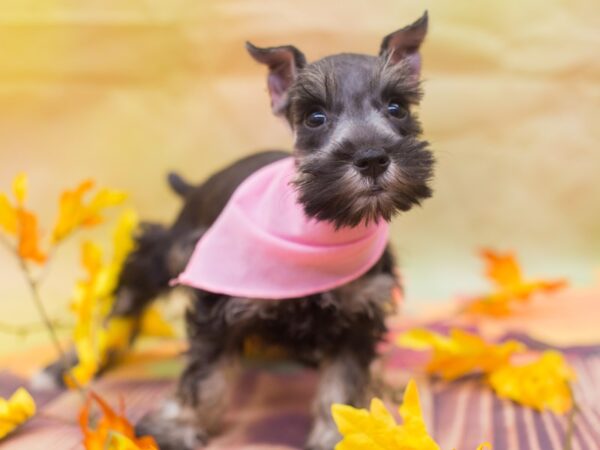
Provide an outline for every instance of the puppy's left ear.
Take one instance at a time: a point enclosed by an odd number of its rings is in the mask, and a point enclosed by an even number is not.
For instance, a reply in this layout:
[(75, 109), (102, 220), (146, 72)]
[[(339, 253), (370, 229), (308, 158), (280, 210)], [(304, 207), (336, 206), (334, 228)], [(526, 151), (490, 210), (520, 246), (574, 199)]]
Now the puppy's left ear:
[(388, 57), (393, 64), (400, 62), (398, 61), (406, 60), (412, 72), (418, 77), (421, 69), (421, 57), (419, 51), (427, 33), (428, 25), (428, 14), (426, 10), (425, 13), (415, 22), (386, 36), (382, 42), (379, 55), (384, 57)]
[(267, 81), (268, 89), (270, 94), (272, 110), (275, 115), (284, 115), (288, 102), (287, 91), (292, 84), (299, 70), (303, 68), (306, 64), (305, 56), (296, 47), (289, 45), (276, 47), (262, 48), (257, 47), (246, 41), (246, 48), (252, 57), (258, 62), (267, 65), (269, 70)]

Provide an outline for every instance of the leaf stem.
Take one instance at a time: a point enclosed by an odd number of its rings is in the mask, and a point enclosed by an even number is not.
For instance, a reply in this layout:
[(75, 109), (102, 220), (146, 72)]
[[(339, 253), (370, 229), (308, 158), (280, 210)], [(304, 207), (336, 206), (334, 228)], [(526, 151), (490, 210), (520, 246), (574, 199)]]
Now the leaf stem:
[[(24, 338), (33, 333), (41, 330), (45, 332), (46, 330), (46, 325), (43, 323), (32, 323), (20, 325), (15, 325), (7, 323), (0, 322), (0, 333), (8, 334)], [(69, 328), (66, 324), (61, 323), (58, 319), (54, 319), (56, 320), (52, 320), (52, 324), (55, 329), (60, 328)]]
[(17, 254), (19, 264), (23, 272), (30, 290), (34, 304), (45, 326), (53, 344), (62, 361), (64, 366), (67, 367), (68, 361), (65, 353), (61, 345), (55, 329), (49, 316), (42, 302), (37, 281), (33, 277), (29, 268), (25, 260), (21, 256)]
[(34, 304), (46, 330), (57, 353), (65, 371), (65, 376), (68, 376), (70, 380), (84, 400), (86, 399), (86, 392), (84, 387), (70, 374), (69, 367), (69, 361), (65, 352), (63, 349), (51, 319), (45, 308), (40, 294), (39, 285), (39, 281), (33, 275), (26, 261), (14, 247), (0, 234), (0, 242), (15, 256), (24, 275), (27, 284), (31, 293)]
[(580, 410), (575, 398), (571, 383), (569, 383), (569, 389), (573, 403), (571, 410), (570, 410), (567, 418), (568, 422), (563, 445), (563, 450), (573, 450), (573, 440), (575, 428), (575, 416)]

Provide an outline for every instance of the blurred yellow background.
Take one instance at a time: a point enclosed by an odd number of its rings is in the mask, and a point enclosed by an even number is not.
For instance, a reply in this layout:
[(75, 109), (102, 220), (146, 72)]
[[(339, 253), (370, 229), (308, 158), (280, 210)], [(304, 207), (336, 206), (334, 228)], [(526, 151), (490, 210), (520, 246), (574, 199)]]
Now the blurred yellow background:
[[(91, 175), (101, 184), (129, 191), (129, 202), (147, 220), (169, 221), (180, 205), (167, 188), (163, 177), (168, 170), (178, 170), (190, 180), (199, 180), (232, 160), (262, 148), (290, 148), (291, 136), (285, 125), (270, 115), (264, 68), (254, 63), (244, 50), (245, 39), (261, 46), (294, 43), (312, 60), (337, 51), (376, 53), (382, 36), (413, 21), (427, 8), (430, 14), (430, 33), (424, 48), (425, 99), (420, 110), (426, 134), (438, 156), (435, 199), (394, 222), (393, 240), (405, 275), (409, 310), (428, 302), (445, 300), (485, 286), (475, 251), (483, 245), (517, 250), (530, 274), (565, 275), (578, 284), (590, 283), (600, 258), (600, 57), (600, 3), (594, 0), (497, 1), (447, 0), (420, 2), (404, 0), (289, 1), (229, 0), (3, 0), (0, 4), (0, 191), (8, 191), (12, 177), (22, 169), (30, 174), (31, 208), (39, 210), (48, 230), (60, 191)], [(0, 322), (27, 323), (38, 321), (19, 272), (8, 253), (0, 251)], [(68, 317), (66, 307), (75, 277), (81, 274), (78, 264), (79, 235), (60, 251), (42, 290), (53, 317)], [(0, 333), (0, 350), (16, 350), (46, 336), (33, 336), (25, 340)], [(85, 235), (108, 236), (107, 227)]]

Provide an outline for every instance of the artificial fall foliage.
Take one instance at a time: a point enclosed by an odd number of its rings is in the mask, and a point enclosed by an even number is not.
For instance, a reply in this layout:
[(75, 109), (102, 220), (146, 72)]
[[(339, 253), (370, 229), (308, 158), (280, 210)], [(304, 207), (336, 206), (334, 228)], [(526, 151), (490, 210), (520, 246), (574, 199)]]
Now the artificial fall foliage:
[(486, 266), (485, 276), (492, 282), (494, 290), (488, 294), (474, 298), (467, 305), (466, 312), (477, 314), (496, 316), (505, 316), (510, 315), (518, 304), (526, 303), (534, 294), (554, 292), (566, 286), (567, 282), (563, 279), (524, 279), (521, 268), (514, 254), (510, 253), (501, 254), (487, 249), (481, 253)]
[[(115, 412), (101, 397), (92, 392), (87, 402), (80, 412), (79, 421), (80, 427), (83, 434), (83, 445), (86, 450), (158, 450), (158, 446), (153, 438), (149, 436), (140, 437), (136, 437), (134, 428), (125, 416), (125, 410), (123, 402), (121, 402), (119, 413)], [(90, 411), (92, 400), (98, 405), (102, 414), (93, 428), (90, 425)]]
[(425, 329), (415, 329), (398, 336), (396, 343), (400, 346), (417, 350), (432, 350), (432, 356), (426, 367), (428, 373), (449, 380), (476, 373), (485, 375), (486, 380), (499, 397), (508, 399), (540, 411), (549, 410), (561, 415), (569, 411), (573, 405), (570, 383), (575, 379), (575, 373), (559, 352), (551, 351), (544, 352), (540, 357), (531, 363), (519, 364), (512, 361), (514, 355), (522, 355), (529, 350), (522, 344), (515, 341), (508, 341), (500, 344), (488, 343), (479, 336), (457, 329), (452, 329), (448, 337)]
[[(440, 447), (428, 433), (421, 409), (418, 391), (415, 381), (411, 380), (408, 384), (404, 394), (403, 402), (399, 409), (399, 413), (403, 423), (398, 424), (380, 399), (376, 398), (371, 400), (370, 410), (355, 408), (347, 405), (337, 404), (332, 405), (332, 415), (342, 437), (341, 441), (336, 445), (335, 450), (440, 450)], [(488, 443), (479, 445), (478, 450), (491, 448)]]
[[(76, 323), (73, 337), (79, 362), (64, 379), (71, 386), (74, 379), (78, 385), (86, 385), (105, 364), (113, 353), (128, 346), (138, 324), (133, 318), (116, 317), (107, 319), (115, 300), (114, 291), (118, 283), (118, 277), (127, 256), (134, 247), (133, 234), (137, 226), (137, 217), (133, 211), (125, 211), (118, 220), (113, 237), (113, 256), (108, 262), (104, 261), (101, 245), (88, 241), (83, 243), (81, 261), (87, 276), (77, 282), (71, 306), (76, 319)], [(139, 334), (157, 336), (173, 336), (173, 330), (155, 307), (150, 307), (144, 314), (139, 325)]]
[(570, 384), (575, 378), (575, 373), (560, 353), (553, 351), (545, 351), (537, 361), (521, 365), (510, 365), (502, 367), (489, 374), (488, 381), (492, 387), (500, 397), (507, 398), (534, 409), (541, 411), (547, 409), (558, 414), (562, 414), (569, 411), (573, 406), (573, 401)]
[(79, 227), (88, 227), (99, 224), (103, 221), (102, 212), (105, 208), (122, 203), (127, 196), (122, 192), (106, 188), (98, 190), (86, 204), (85, 197), (89, 191), (93, 189), (95, 183), (91, 180), (85, 180), (72, 190), (67, 190), (62, 193), (59, 202), (59, 211), (58, 218), (52, 233), (52, 242), (59, 242), (69, 235), (73, 230)]
[(432, 355), (426, 369), (428, 373), (437, 375), (446, 380), (453, 380), (468, 374), (477, 372), (482, 373), (488, 373), (503, 366), (507, 365), (512, 355), (518, 352), (522, 352), (525, 348), (521, 343), (512, 340), (499, 344), (492, 344), (487, 342), (479, 336), (464, 331), (460, 329), (452, 329), (447, 336), (424, 329), (414, 329), (398, 336), (396, 343), (400, 346), (420, 350), (432, 349)]
[(15, 430), (33, 416), (36, 411), (36, 406), (34, 401), (30, 394), (23, 388), (19, 388), (9, 399), (0, 398), (0, 440)]
[[(28, 178), (26, 174), (18, 174), (12, 184), (13, 202), (5, 193), (0, 193), (0, 229), (10, 236), (15, 237), (17, 254), (23, 260), (43, 264), (47, 259), (47, 251), (42, 250), (41, 245), (42, 236), (39, 229), (37, 215), (26, 208), (26, 202), (28, 195)], [(120, 204), (127, 196), (122, 192), (110, 189), (101, 189), (94, 194), (90, 201), (86, 202), (84, 197), (86, 193), (93, 189), (94, 183), (90, 180), (86, 180), (73, 190), (65, 190), (59, 199), (59, 212), (52, 233), (51, 245), (55, 245), (63, 240), (80, 227), (89, 227), (101, 223), (103, 219), (101, 214), (104, 209)]]
[(44, 263), (47, 259), (47, 255), (40, 247), (40, 235), (38, 227), (38, 221), (36, 215), (27, 209), (25, 204), (28, 196), (28, 179), (26, 174), (19, 174), (14, 179), (12, 185), (12, 191), (14, 198), (14, 202), (11, 202), (8, 196), (4, 193), (0, 193), (0, 226), (7, 234), (16, 238), (16, 247), (18, 254), (23, 260), (30, 261), (40, 264)]

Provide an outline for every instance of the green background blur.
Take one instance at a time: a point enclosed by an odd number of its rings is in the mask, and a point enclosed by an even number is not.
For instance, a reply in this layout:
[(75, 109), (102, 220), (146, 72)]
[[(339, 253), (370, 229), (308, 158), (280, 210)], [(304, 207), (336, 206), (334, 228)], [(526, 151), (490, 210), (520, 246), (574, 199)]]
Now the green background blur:
[[(559, 1), (440, 0), (423, 2), (400, 0), (340, 1), (176, 0), (3, 0), (0, 4), (0, 191), (8, 191), (13, 175), (24, 170), (30, 174), (30, 206), (39, 212), (46, 232), (53, 221), (59, 192), (87, 177), (131, 193), (129, 202), (145, 220), (169, 221), (180, 205), (165, 185), (164, 174), (175, 169), (189, 179), (198, 181), (223, 165), (261, 148), (290, 148), (291, 136), (285, 125), (270, 115), (264, 69), (253, 62), (242, 46), (247, 39), (261, 46), (294, 43), (312, 60), (339, 51), (375, 53), (384, 35), (413, 21), (427, 8), (430, 14), (430, 33), (423, 50), (426, 98), (420, 108), (426, 136), (433, 144), (438, 160), (434, 199), (394, 222), (392, 237), (406, 282), (408, 310), (485, 288), (476, 252), (481, 246), (517, 250), (530, 275), (566, 276), (579, 285), (591, 283), (600, 262), (600, 56), (600, 4), (594, 0)], [(77, 249), (84, 236), (107, 240), (109, 225), (76, 236), (56, 255), (42, 293), (53, 318), (68, 318), (67, 304), (75, 278), (81, 275)], [(25, 285), (10, 255), (0, 250), (0, 323), (24, 324), (38, 322)], [(16, 351), (46, 338), (39, 332), (24, 339), (0, 332), (0, 352)]]

